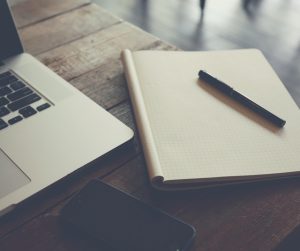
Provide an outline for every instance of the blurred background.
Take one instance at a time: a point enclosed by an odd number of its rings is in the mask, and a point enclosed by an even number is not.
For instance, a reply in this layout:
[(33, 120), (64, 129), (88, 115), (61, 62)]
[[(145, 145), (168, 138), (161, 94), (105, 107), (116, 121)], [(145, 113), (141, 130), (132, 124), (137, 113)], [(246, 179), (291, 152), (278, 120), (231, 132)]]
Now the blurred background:
[(184, 50), (214, 50), (244, 48), (257, 48), (263, 51), (265, 55), (300, 107), (300, 0), (206, 0), (204, 11), (201, 11), (200, 7), (199, 0), (92, 0), (121, 18)]

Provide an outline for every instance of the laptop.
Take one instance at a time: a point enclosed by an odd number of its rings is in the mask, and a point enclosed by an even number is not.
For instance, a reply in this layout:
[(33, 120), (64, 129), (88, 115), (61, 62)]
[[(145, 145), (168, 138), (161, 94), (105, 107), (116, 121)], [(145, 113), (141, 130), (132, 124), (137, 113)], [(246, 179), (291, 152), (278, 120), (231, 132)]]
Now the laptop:
[(133, 131), (49, 69), (32, 56), (24, 52), (8, 4), (6, 0), (0, 0), (0, 32), (1, 36), (0, 45), (0, 216), (14, 208), (17, 204), (83, 166), (131, 139), (133, 135)]

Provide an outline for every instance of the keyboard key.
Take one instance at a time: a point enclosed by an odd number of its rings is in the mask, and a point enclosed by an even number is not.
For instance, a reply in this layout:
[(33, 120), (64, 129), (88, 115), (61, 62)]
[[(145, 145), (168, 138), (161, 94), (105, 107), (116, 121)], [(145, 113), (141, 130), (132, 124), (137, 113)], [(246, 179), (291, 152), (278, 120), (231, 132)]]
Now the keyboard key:
[(7, 127), (8, 125), (4, 120), (0, 119), (0, 130), (1, 130)]
[(30, 95), (16, 101), (7, 105), (7, 106), (11, 111), (15, 111), (20, 109), (33, 103), (41, 99), (37, 94), (33, 93), (34, 94), (30, 94)]
[(42, 111), (50, 107), (50, 104), (46, 103), (44, 104), (43, 104), (39, 106), (35, 109), (37, 109), (37, 111)]
[(0, 78), (0, 87), (2, 87), (10, 84), (19, 80), (14, 76), (12, 75), (4, 78)]
[(26, 118), (27, 118), (37, 113), (35, 109), (30, 106), (27, 106), (27, 107), (20, 109), (19, 112), (21, 114)]
[(24, 88), (23, 88), (11, 94), (7, 95), (7, 97), (10, 101), (14, 101), (29, 95), (30, 94), (34, 92), (30, 89), (31, 88), (26, 87)]
[(14, 90), (15, 90), (15, 91), (20, 89), (26, 86), (25, 85), (24, 83), (20, 81), (17, 81), (13, 83), (9, 86)]
[(7, 108), (3, 106), (4, 107), (0, 107), (0, 117), (2, 117), (10, 113), (10, 112)]
[(0, 88), (0, 96), (4, 96), (12, 92), (12, 90), (8, 87), (2, 87), (4, 88)]
[(3, 97), (1, 97), (0, 100), (0, 106), (3, 106), (9, 103), (9, 100), (7, 98)]
[(18, 115), (20, 116), (17, 116), (9, 120), (8, 121), (9, 124), (12, 125), (22, 120), (23, 119), (22, 116)]

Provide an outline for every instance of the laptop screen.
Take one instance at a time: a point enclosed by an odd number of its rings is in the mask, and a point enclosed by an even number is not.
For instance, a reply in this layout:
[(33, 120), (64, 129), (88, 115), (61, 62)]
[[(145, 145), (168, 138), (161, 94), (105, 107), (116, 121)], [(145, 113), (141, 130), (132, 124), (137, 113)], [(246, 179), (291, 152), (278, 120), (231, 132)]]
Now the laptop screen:
[(12, 17), (6, 0), (0, 0), (0, 61), (11, 56), (21, 53), (23, 50), (22, 45), (17, 32), (14, 22)]

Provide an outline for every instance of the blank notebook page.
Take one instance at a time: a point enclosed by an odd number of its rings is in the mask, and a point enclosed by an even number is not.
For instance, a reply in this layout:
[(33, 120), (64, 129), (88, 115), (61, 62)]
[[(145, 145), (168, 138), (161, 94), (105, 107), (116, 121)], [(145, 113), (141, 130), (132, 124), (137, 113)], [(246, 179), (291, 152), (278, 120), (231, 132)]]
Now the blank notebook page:
[[(242, 176), (247, 175), (258, 175), (300, 171), (300, 115), (298, 107), (261, 53), (256, 50), (235, 50), (237, 51), (207, 52), (179, 52), (147, 51), (133, 52), (133, 58), (138, 76), (145, 105), (162, 171), (166, 181), (171, 180), (176, 180)], [(232, 87), (258, 104), (287, 121), (283, 129), (278, 129), (268, 122), (202, 82), (198, 78), (198, 72), (201, 68)]]

